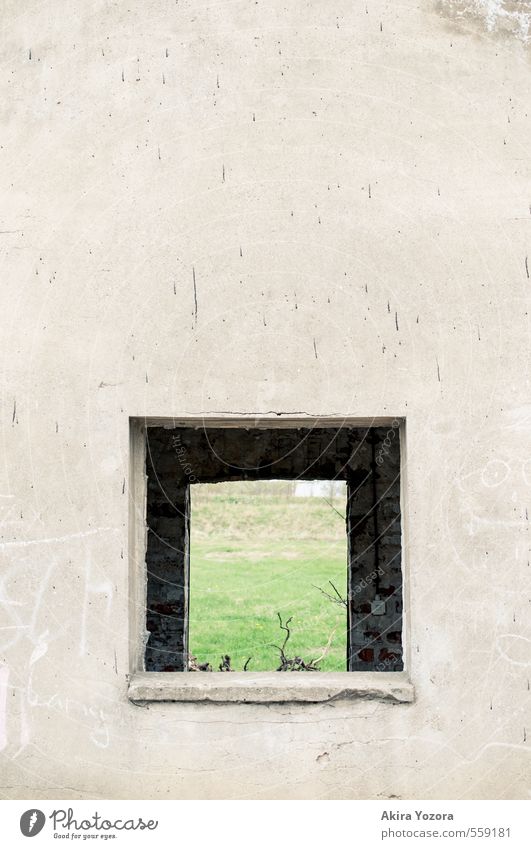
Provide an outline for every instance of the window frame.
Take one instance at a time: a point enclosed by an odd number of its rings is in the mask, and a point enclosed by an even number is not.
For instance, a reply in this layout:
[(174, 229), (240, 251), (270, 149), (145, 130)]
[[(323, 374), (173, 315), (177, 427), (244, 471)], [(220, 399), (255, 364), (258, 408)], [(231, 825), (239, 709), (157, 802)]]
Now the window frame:
[[(129, 418), (129, 651), (128, 698), (137, 705), (152, 701), (229, 703), (267, 703), (290, 702), (313, 703), (334, 701), (338, 699), (373, 698), (385, 701), (407, 703), (414, 700), (414, 689), (409, 676), (409, 587), (407, 557), (406, 441), (405, 416), (371, 418), (296, 416), (285, 415), (247, 416), (202, 416)], [(147, 581), (146, 559), (147, 533), (146, 513), (147, 503), (146, 445), (148, 427), (176, 428), (181, 427), (314, 428), (347, 428), (397, 427), (400, 445), (400, 497), (402, 524), (401, 566), (403, 586), (402, 636), (403, 670), (390, 672), (370, 671), (314, 672), (305, 674), (286, 672), (253, 672), (203, 675), (186, 671), (172, 672), (144, 671), (144, 657), (148, 634), (146, 627)]]

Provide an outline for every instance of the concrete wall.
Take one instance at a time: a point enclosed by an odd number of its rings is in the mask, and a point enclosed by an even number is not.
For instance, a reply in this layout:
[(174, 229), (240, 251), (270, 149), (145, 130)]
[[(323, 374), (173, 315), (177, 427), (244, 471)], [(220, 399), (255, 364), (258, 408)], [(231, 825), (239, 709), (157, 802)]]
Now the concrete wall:
[[(3, 399), (0, 726), (2, 793), (9, 797), (524, 797), (529, 793), (530, 710), (529, 555), (529, 300), (531, 266), (530, 55), (524, 30), (455, 11), (456, 3), (296, 0), (289, 2), (133, 0), (129, 3), (4, 0), (1, 86)], [(410, 705), (362, 701), (286, 706), (133, 705), (127, 701), (129, 417), (268, 413), (406, 417), (406, 602), (409, 666), (417, 697)]]

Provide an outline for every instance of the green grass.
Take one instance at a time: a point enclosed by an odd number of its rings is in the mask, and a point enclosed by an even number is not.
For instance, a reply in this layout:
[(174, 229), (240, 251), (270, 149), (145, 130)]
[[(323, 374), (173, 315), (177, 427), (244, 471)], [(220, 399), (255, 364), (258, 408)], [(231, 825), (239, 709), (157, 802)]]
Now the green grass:
[[(249, 671), (275, 670), (279, 662), (279, 652), (271, 644), (282, 645), (285, 634), (280, 630), (277, 613), (285, 620), (291, 616), (291, 637), (286, 649), (286, 656), (300, 655), (305, 661), (318, 658), (333, 633), (329, 652), (319, 665), (323, 671), (344, 670), (346, 650), (346, 609), (329, 601), (315, 587), (329, 588), (326, 583), (331, 580), (342, 594), (346, 594), (346, 539), (343, 519), (322, 498), (298, 498), (264, 492), (250, 495), (242, 483), (192, 486), (191, 538), (190, 651), (201, 662), (209, 661), (216, 671), (222, 655), (230, 654), (233, 669), (241, 669), (250, 656)], [(344, 503), (336, 497), (334, 507), (344, 514)]]

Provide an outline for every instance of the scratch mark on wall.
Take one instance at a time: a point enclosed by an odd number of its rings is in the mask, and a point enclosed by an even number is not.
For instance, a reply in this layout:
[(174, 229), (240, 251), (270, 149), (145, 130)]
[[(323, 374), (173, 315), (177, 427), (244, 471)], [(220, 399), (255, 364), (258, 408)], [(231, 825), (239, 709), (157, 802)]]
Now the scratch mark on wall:
[(74, 539), (84, 538), (101, 533), (121, 533), (120, 528), (108, 528), (104, 527), (66, 535), (62, 537), (58, 537), (44, 538), (32, 540), (19, 540), (0, 542), (0, 550), (11, 548), (24, 547), (36, 545), (41, 546), (41, 545), (68, 542)]
[(195, 267), (192, 268), (193, 278), (193, 282), (194, 304), (194, 327), (197, 327), (198, 313), (197, 290), (196, 282)]
[(106, 614), (107, 618), (110, 616), (113, 592), (113, 587), (111, 581), (105, 579), (99, 582), (92, 581), (92, 558), (90, 550), (86, 556), (86, 567), (83, 572), (85, 582), (81, 613), (79, 651), (79, 655), (82, 656), (86, 653), (87, 639), (87, 625), (88, 609), (90, 604), (89, 595), (103, 595), (106, 599)]
[[(529, 646), (531, 639), (516, 633), (507, 633), (497, 635), (496, 642), (496, 648), (500, 655), (502, 657), (512, 665), (516, 666), (525, 667), (531, 666), (531, 660), (529, 654)], [(519, 659), (512, 657), (507, 653), (510, 651), (514, 654), (519, 655)], [(500, 645), (502, 640), (506, 641), (505, 646)]]
[(0, 667), (0, 750), (4, 749), (7, 744), (7, 691), (9, 674), (9, 670), (7, 666)]
[(47, 629), (46, 631), (37, 638), (37, 643), (33, 651), (29, 660), (29, 665), (32, 666), (41, 658), (47, 653), (48, 649), (48, 639), (49, 633)]
[(31, 741), (31, 733), (27, 715), (26, 700), (26, 690), (24, 687), (20, 692), (20, 724), (19, 747), (17, 751), (13, 756), (13, 760), (18, 757), (21, 753)]
[(90, 738), (94, 744), (100, 748), (108, 748), (110, 740), (109, 730), (103, 713), (100, 709), (99, 714), (99, 723), (97, 728), (94, 728)]

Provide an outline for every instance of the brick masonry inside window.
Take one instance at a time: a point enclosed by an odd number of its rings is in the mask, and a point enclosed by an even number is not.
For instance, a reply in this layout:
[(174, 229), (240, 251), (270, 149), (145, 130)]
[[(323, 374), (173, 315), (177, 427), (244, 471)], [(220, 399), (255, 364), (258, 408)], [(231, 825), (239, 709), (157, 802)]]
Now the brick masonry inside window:
[(150, 671), (185, 671), (187, 667), (188, 636), (190, 484), (226, 481), (283, 479), (318, 480), (345, 480), (347, 484), (346, 532), (348, 539), (347, 576), (348, 598), (346, 671), (402, 671), (402, 586), (400, 488), (400, 449), (398, 429), (385, 427), (365, 428), (180, 427), (176, 428), (148, 427), (147, 432), (147, 596), (145, 670)]

